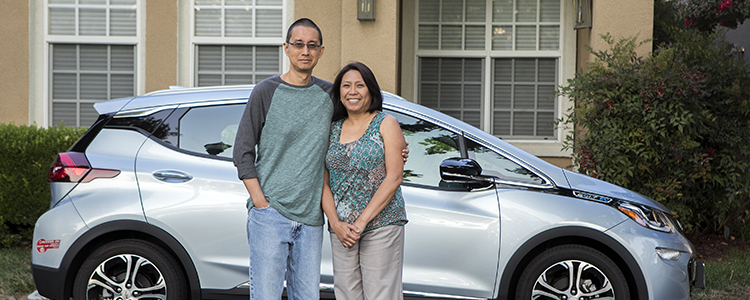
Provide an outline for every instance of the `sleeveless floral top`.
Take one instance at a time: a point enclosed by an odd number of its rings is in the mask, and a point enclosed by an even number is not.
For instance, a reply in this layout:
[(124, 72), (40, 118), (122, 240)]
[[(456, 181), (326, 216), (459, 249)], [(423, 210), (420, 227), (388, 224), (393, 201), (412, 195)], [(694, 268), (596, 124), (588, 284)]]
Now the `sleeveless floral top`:
[[(380, 125), (386, 114), (378, 111), (363, 135), (357, 140), (345, 144), (339, 143), (342, 126), (344, 119), (332, 122), (326, 162), (330, 177), (330, 184), (339, 220), (350, 224), (354, 223), (368, 204), (386, 176), (384, 145), (380, 131)], [(389, 203), (365, 228), (365, 232), (389, 225), (404, 225), (408, 222), (400, 187), (399, 187)]]

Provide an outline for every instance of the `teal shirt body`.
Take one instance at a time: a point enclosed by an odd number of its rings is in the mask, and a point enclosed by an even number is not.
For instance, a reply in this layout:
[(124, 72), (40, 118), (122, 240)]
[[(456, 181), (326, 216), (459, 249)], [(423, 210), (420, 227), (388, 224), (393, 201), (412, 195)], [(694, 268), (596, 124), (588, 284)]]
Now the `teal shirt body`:
[[(282, 81), (278, 75), (260, 82), (253, 90), (238, 129), (234, 158), (240, 179), (258, 178), (262, 191), (272, 207), (288, 219), (312, 226), (320, 226), (324, 224), (321, 200), (325, 168), (325, 156), (327, 149), (333, 107), (330, 93), (331, 83), (313, 77), (312, 83), (306, 86), (293, 86)], [(248, 198), (248, 208), (252, 208), (252, 200)]]

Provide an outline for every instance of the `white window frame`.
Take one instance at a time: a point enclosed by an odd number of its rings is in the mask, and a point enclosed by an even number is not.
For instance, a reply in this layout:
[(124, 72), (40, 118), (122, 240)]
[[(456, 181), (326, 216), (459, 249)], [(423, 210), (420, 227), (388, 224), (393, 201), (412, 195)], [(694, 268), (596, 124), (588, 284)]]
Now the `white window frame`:
[[(78, 34), (78, 10), (76, 10), (76, 35), (52, 35), (49, 33), (50, 19), (49, 12), (51, 7), (69, 7), (82, 8), (93, 7), (100, 8), (102, 5), (66, 4), (49, 4), (49, 0), (44, 0), (43, 9), (44, 19), (43, 17), (44, 53), (44, 105), (43, 112), (45, 117), (43, 126), (47, 127), (52, 123), (53, 118), (52, 113), (52, 85), (51, 87), (52, 68), (51, 63), (52, 61), (51, 44), (88, 44), (111, 45), (125, 45), (134, 46), (136, 50), (134, 70), (136, 95), (144, 93), (144, 67), (142, 57), (145, 57), (145, 49), (142, 47), (144, 40), (142, 33), (143, 23), (146, 20), (142, 17), (145, 10), (143, 4), (143, 0), (136, 0), (136, 36), (82, 36)], [(109, 34), (109, 23), (107, 20), (106, 24), (107, 28), (106, 33)]]
[[(481, 121), (483, 130), (488, 131), (492, 125), (493, 101), (489, 100), (493, 95), (493, 85), (491, 81), (494, 69), (494, 58), (558, 58), (557, 71), (557, 85), (562, 85), (569, 79), (574, 77), (576, 58), (576, 39), (577, 33), (574, 29), (573, 20), (570, 14), (572, 10), (572, 1), (566, 0), (560, 0), (560, 22), (559, 49), (554, 51), (547, 50), (529, 51), (492, 50), (491, 36), (494, 25), (505, 22), (492, 22), (492, 0), (487, 0), (485, 10), (486, 16), (485, 31), (485, 50), (419, 50), (419, 0), (414, 3), (414, 16), (413, 20), (414, 36), (413, 49), (415, 56), (413, 63), (413, 93), (415, 101), (419, 100), (420, 72), (419, 62), (422, 57), (446, 58), (483, 58), (482, 110)], [(573, 155), (571, 150), (562, 151), (562, 144), (567, 133), (561, 128), (555, 128), (555, 138), (547, 139), (504, 139), (507, 141), (535, 155), (541, 156), (560, 157)], [(556, 105), (555, 118), (561, 118), (573, 105), (569, 99), (558, 96)], [(537, 22), (533, 24), (545, 25), (545, 22)]]
[[(294, 7), (293, 0), (282, 0), (282, 17), (281, 17), (283, 24), (281, 28), (280, 37), (203, 37), (195, 35), (195, 15), (196, 7), (194, 1), (190, 1), (189, 10), (189, 38), (190, 42), (189, 47), (189, 79), (189, 86), (196, 86), (198, 78), (197, 70), (198, 64), (198, 59), (197, 52), (198, 46), (206, 45), (221, 46), (279, 46), (280, 72), (288, 67), (288, 63), (284, 56), (282, 44), (285, 42), (286, 32), (289, 14), (288, 7)], [(254, 15), (258, 8), (268, 7), (266, 6), (254, 6)], [(222, 15), (224, 12), (224, 6), (222, 3)], [(222, 32), (226, 29), (222, 26)], [(272, 8), (279, 8), (275, 6)]]

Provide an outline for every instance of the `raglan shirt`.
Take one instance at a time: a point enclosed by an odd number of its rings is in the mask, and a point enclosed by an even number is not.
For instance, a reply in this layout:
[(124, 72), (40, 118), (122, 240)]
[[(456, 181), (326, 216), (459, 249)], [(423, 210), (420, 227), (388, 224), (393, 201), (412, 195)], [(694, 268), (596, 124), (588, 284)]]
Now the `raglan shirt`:
[[(233, 151), (233, 159), (240, 179), (258, 178), (262, 192), (272, 207), (288, 219), (312, 226), (320, 226), (324, 224), (321, 200), (325, 168), (325, 155), (327, 150), (333, 105), (330, 95), (332, 83), (313, 77), (311, 83), (305, 86), (295, 86), (284, 82), (278, 75), (259, 82), (252, 91), (239, 125)], [(253, 207), (252, 199), (248, 198), (248, 209)]]

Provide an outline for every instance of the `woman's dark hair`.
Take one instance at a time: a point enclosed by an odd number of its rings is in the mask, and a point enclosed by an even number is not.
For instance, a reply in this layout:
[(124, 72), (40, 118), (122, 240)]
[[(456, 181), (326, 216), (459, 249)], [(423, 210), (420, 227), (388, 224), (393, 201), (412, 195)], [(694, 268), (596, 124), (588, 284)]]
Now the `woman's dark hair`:
[(335, 78), (332, 90), (332, 97), (334, 108), (332, 121), (340, 120), (348, 116), (347, 110), (341, 101), (341, 93), (340, 91), (343, 75), (352, 70), (358, 71), (360, 74), (369, 91), (371, 98), (370, 108), (366, 112), (382, 111), (382, 105), (383, 99), (381, 91), (374, 75), (370, 68), (360, 62), (352, 62), (342, 68)]
[(300, 18), (290, 25), (287, 32), (286, 43), (290, 43), (290, 39), (292, 34), (293, 29), (298, 26), (301, 26), (316, 29), (319, 35), (319, 41), (320, 45), (323, 45), (323, 42), (322, 33), (319, 27), (311, 20), (307, 18)]

